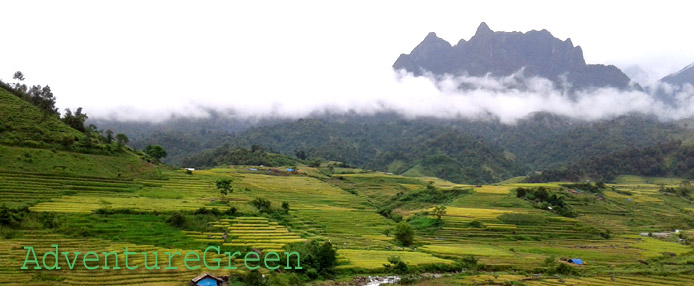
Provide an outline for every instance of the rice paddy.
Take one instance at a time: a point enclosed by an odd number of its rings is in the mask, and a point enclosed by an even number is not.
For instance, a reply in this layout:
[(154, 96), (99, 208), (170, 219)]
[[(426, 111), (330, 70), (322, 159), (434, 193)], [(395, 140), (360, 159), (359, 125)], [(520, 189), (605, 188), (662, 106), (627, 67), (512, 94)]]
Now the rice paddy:
[[(629, 274), (636, 271), (647, 273), (694, 271), (694, 248), (678, 242), (677, 237), (659, 238), (639, 236), (639, 232), (666, 232), (687, 224), (693, 206), (674, 197), (660, 194), (653, 183), (673, 180), (622, 178), (615, 191), (606, 191), (602, 200), (591, 194), (572, 194), (561, 190), (560, 184), (542, 184), (559, 193), (580, 215), (574, 219), (536, 208), (532, 203), (515, 197), (514, 188), (539, 186), (514, 182), (479, 187), (453, 184), (439, 179), (406, 177), (374, 172), (348, 172), (330, 177), (311, 172), (277, 175), (254, 172), (245, 167), (194, 171), (191, 176), (180, 170), (161, 170), (162, 179), (142, 178), (93, 177), (39, 173), (0, 173), (0, 202), (13, 207), (27, 206), (32, 212), (56, 214), (61, 224), (57, 229), (49, 230), (4, 231), (0, 234), (7, 238), (0, 241), (0, 283), (32, 285), (181, 285), (199, 273), (181, 268), (175, 271), (61, 271), (42, 273), (19, 271), (25, 253), (20, 245), (31, 244), (42, 250), (49, 249), (52, 241), (68, 249), (118, 250), (125, 246), (144, 251), (155, 251), (200, 250), (211, 244), (236, 249), (256, 249), (263, 252), (282, 251), (293, 244), (311, 240), (330, 241), (338, 251), (338, 273), (380, 273), (390, 256), (398, 256), (410, 266), (451, 265), (463, 257), (474, 256), (482, 263), (502, 269), (532, 270), (551, 258), (581, 258), (586, 263), (580, 269), (588, 276), (561, 278), (565, 285), (626, 285), (677, 285), (692, 278), (686, 274), (674, 274), (667, 277)], [(377, 213), (380, 204), (402, 193), (424, 191), (429, 183), (444, 191), (472, 187), (473, 192), (463, 194), (441, 204), (447, 207), (439, 227), (415, 233), (415, 247), (398, 246), (391, 232), (396, 222)], [(421, 281), (419, 285), (471, 285), (477, 283), (507, 283), (520, 280), (525, 285), (549, 285), (561, 282), (554, 278), (502, 273), (457, 276)], [(170, 214), (176, 212), (192, 213), (202, 208), (223, 212), (233, 207), (240, 214), (201, 222), (198, 229), (179, 229), (166, 222)], [(261, 212), (247, 202), (256, 198), (267, 198), (276, 210), (285, 202), (290, 207), (281, 221)], [(220, 178), (232, 178), (233, 192), (223, 197), (216, 188), (215, 181)], [(417, 212), (431, 211), (431, 203), (397, 211), (411, 218)], [(692, 231), (683, 230), (684, 237)]]

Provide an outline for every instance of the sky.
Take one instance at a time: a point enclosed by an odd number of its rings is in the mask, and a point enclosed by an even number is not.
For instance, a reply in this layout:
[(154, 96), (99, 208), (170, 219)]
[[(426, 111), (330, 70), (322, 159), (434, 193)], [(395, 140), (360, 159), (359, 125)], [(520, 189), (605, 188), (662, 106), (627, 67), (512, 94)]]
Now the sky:
[[(161, 120), (172, 114), (187, 116), (205, 116), (204, 108), (214, 108), (238, 115), (268, 115), (300, 116), (321, 109), (370, 112), (393, 109), (416, 115), (492, 113), (511, 121), (531, 111), (552, 110), (572, 116), (603, 102), (591, 101), (581, 106), (574, 102), (545, 103), (552, 92), (540, 88), (533, 94), (500, 93), (464, 94), (443, 88), (444, 83), (397, 73), (390, 67), (401, 53), (409, 53), (430, 31), (452, 43), (471, 37), (481, 22), (486, 22), (494, 31), (522, 31), (546, 29), (559, 39), (571, 38), (573, 43), (582, 46), (587, 63), (613, 64), (625, 70), (639, 66), (647, 75), (639, 80), (649, 83), (694, 62), (693, 7), (690, 1), (274, 1), (3, 1), (0, 21), (4, 35), (0, 49), (0, 79), (11, 83), (13, 71), (22, 70), (30, 84), (50, 84), (60, 109), (82, 106), (91, 117), (130, 120)], [(675, 112), (684, 116), (691, 115), (691, 100), (687, 98), (684, 107), (674, 111), (654, 106), (640, 95), (627, 98), (613, 91), (602, 92), (616, 95), (608, 102), (626, 104), (626, 110), (601, 112), (596, 118), (647, 108), (647, 112)], [(490, 100), (482, 102), (480, 96)]]

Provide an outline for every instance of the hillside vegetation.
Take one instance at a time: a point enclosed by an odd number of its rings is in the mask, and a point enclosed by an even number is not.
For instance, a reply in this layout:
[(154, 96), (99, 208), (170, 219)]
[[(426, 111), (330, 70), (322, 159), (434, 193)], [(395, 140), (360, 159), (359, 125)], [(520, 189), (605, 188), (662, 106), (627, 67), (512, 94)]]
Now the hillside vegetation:
[(79, 149), (86, 147), (88, 139), (86, 135), (68, 126), (59, 120), (58, 116), (45, 113), (37, 107), (21, 99), (4, 89), (0, 88), (0, 116), (3, 120), (0, 123), (0, 144), (7, 145), (32, 147), (41, 148), (54, 148), (63, 149), (67, 147), (73, 147)]
[(694, 146), (684, 145), (679, 140), (643, 148), (630, 148), (593, 158), (579, 160), (564, 167), (544, 170), (539, 174), (533, 175), (528, 178), (528, 182), (573, 181), (582, 181), (587, 179), (607, 181), (613, 181), (620, 175), (626, 174), (653, 177), (673, 177), (694, 178)]
[(451, 128), (438, 126), (418, 121), (392, 120), (359, 122), (355, 120), (351, 121), (338, 121), (315, 119), (303, 119), (299, 121), (254, 128), (231, 137), (227, 140), (229, 147), (223, 147), (215, 151), (189, 157), (183, 160), (181, 164), (187, 166), (215, 166), (214, 162), (224, 162), (229, 150), (254, 145), (260, 145), (280, 153), (294, 155), (302, 151), (308, 158), (322, 158), (389, 172), (438, 177), (456, 182), (479, 183), (489, 183), (524, 174), (524, 168), (503, 150), (483, 140), (462, 134)]
[(4, 89), (0, 88), (0, 155), (0, 172), (21, 174), (30, 173), (47, 174), (65, 176), (79, 176), (111, 178), (157, 177), (160, 173), (145, 155), (138, 154), (128, 147), (120, 145), (114, 138), (110, 144), (94, 129), (79, 131), (69, 126), (59, 118), (57, 114), (47, 113), (31, 103), (24, 100)]

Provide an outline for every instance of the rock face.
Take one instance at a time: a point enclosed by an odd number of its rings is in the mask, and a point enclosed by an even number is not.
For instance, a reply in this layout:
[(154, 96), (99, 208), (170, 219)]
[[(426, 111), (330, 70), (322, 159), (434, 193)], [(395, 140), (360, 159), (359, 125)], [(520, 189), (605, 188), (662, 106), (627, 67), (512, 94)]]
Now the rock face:
[(393, 65), (393, 69), (404, 69), (416, 75), (421, 75), (427, 71), (437, 75), (449, 74), (458, 75), (482, 76), (489, 74), (496, 76), (506, 76), (523, 69), (525, 76), (539, 76), (551, 80), (558, 86), (568, 87), (575, 90), (597, 87), (614, 87), (622, 89), (629, 88), (630, 79), (615, 66), (595, 65), (586, 65), (580, 46), (574, 46), (570, 39), (562, 41), (554, 37), (546, 30), (537, 31), (533, 30), (525, 33), (517, 32), (494, 32), (483, 22), (469, 41), (461, 40), (453, 46), (432, 32), (409, 54), (402, 54)]
[(694, 63), (686, 67), (680, 71), (669, 75), (660, 80), (664, 82), (676, 85), (683, 85), (688, 83), (694, 85)]

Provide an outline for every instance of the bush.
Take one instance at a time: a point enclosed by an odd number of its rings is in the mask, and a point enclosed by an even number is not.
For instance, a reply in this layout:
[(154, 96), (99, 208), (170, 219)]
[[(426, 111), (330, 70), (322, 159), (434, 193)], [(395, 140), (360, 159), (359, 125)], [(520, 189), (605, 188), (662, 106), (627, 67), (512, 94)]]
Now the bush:
[(28, 208), (16, 209), (11, 209), (3, 204), (0, 208), (0, 226), (17, 227), (21, 224), (24, 214), (28, 213)]
[(176, 227), (180, 228), (184, 226), (186, 222), (186, 220), (185, 216), (178, 212), (173, 212), (169, 218), (167, 218), (166, 222), (175, 227)]
[(475, 220), (468, 223), (469, 228), (470, 227), (477, 228), (482, 228), (484, 227), (483, 223), (482, 223), (479, 221)]
[(398, 243), (404, 246), (409, 246), (413, 244), (414, 240), (414, 231), (413, 227), (409, 224), (405, 222), (401, 222), (396, 225), (396, 226), (393, 232), (395, 238)]
[(565, 263), (559, 263), (559, 265), (554, 269), (555, 273), (565, 275), (576, 275), (579, 273), (573, 267)]
[(249, 202), (252, 205), (262, 213), (265, 212), (265, 213), (269, 213), (271, 208), (271, 202), (268, 200), (263, 198), (257, 197), (257, 198)]
[[(334, 268), (337, 264), (337, 251), (330, 242), (323, 242), (322, 244), (314, 240), (304, 243), (288, 245), (288, 249), (301, 253), (301, 260), (302, 270), (296, 270), (300, 273), (303, 273), (310, 280), (314, 280), (322, 277), (320, 276), (327, 277), (334, 275)], [(281, 258), (281, 261), (285, 261), (287, 258)]]
[(408, 265), (404, 262), (403, 262), (399, 256), (392, 256), (388, 258), (388, 260), (389, 264), (384, 264), (384, 268), (385, 267), (387, 272), (391, 272), (399, 275), (406, 274), (408, 271)]
[(267, 285), (268, 279), (261, 274), (257, 269), (250, 271), (243, 276), (243, 281), (245, 285), (254, 286), (262, 286)]
[(456, 267), (463, 269), (465, 269), (472, 272), (477, 271), (482, 268), (482, 265), (478, 263), (478, 259), (471, 255), (462, 258), (456, 263)]

